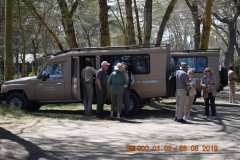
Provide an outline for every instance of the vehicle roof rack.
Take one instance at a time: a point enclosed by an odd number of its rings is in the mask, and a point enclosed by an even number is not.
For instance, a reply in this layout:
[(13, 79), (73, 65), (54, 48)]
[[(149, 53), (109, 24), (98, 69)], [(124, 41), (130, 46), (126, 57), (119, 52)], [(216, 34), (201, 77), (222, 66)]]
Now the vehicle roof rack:
[[(154, 45), (145, 46), (141, 45), (133, 45), (129, 46), (114, 46), (98, 47), (86, 47), (78, 48), (74, 48), (67, 50), (66, 50), (52, 54), (51, 55), (55, 56), (66, 53), (73, 51), (79, 51), (77, 52), (84, 51), (100, 50), (113, 50), (128, 49), (132, 49), (147, 48), (156, 48), (156, 46)], [(168, 47), (171, 45), (167, 44), (163, 44), (158, 47)]]
[(186, 53), (195, 52), (219, 52), (220, 50), (220, 48), (213, 48), (209, 49), (203, 49), (189, 50), (175, 50), (170, 52), (188, 52)]

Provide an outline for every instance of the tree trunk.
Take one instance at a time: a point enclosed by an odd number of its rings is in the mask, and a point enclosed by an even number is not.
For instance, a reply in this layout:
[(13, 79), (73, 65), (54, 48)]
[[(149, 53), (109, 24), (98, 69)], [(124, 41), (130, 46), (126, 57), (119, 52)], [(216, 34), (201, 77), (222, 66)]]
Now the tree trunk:
[(229, 18), (225, 17), (227, 16), (218, 15), (218, 14), (214, 12), (212, 13), (219, 21), (228, 25), (229, 32), (228, 37), (228, 42), (227, 51), (225, 55), (225, 59), (224, 62), (227, 67), (234, 62), (234, 47), (237, 42), (236, 38), (237, 30), (237, 25), (236, 25), (238, 18), (240, 14), (240, 10), (237, 8), (240, 8), (240, 4), (239, 3), (235, 3), (237, 10), (233, 17)]
[(227, 51), (225, 56), (225, 60), (224, 62), (225, 66), (228, 66), (234, 62), (234, 47), (236, 40), (236, 32), (235, 23), (231, 21), (229, 24), (228, 22), (229, 32), (228, 44)]
[(201, 39), (201, 44), (200, 48), (203, 49), (208, 49), (209, 38), (211, 29), (211, 22), (212, 24), (211, 16), (212, 10), (213, 0), (207, 0), (207, 3), (205, 9), (203, 23), (203, 29)]
[(21, 69), (21, 77), (25, 77), (26, 75), (25, 59), (26, 51), (26, 42), (23, 26), (22, 22), (21, 9), (20, 2), (19, 0), (17, 1), (18, 9), (18, 16), (20, 29), (21, 31), (20, 30), (21, 40), (22, 40), (21, 43), (21, 47), (20, 47), (22, 51), (22, 53), (21, 51), (22, 55), (21, 62), (22, 60)]
[[(61, 18), (64, 29), (67, 42), (69, 48), (77, 48), (78, 46), (76, 41), (75, 32), (75, 31), (72, 18), (73, 14), (74, 13), (76, 8), (74, 8), (69, 12), (67, 4), (65, 0), (58, 0), (58, 3), (61, 10), (62, 20)], [(78, 0), (75, 1), (76, 4), (72, 6), (78, 7), (77, 6), (79, 2)]]
[(13, 78), (13, 47), (12, 42), (13, 24), (13, 11), (14, 7), (13, 0), (6, 0), (5, 3), (5, 38), (4, 36), (5, 42), (5, 49), (4, 66), (4, 80), (12, 80)]
[(132, 0), (125, 0), (126, 13), (127, 23), (127, 31), (128, 41), (128, 45), (136, 45), (135, 35), (134, 26), (133, 20), (132, 7)]
[(198, 6), (196, 2), (196, 1), (185, 0), (192, 14), (193, 19), (194, 23), (195, 32), (194, 39), (194, 49), (199, 49), (200, 45), (200, 41), (201, 33), (200, 31), (201, 19), (199, 16)]
[(110, 43), (110, 36), (108, 20), (108, 10), (109, 8), (107, 4), (107, 0), (99, 0), (99, 4), (100, 10), (99, 16), (101, 25), (100, 28), (100, 42), (101, 40), (100, 45), (103, 46), (108, 46), (112, 45)]
[(136, 23), (137, 27), (138, 37), (139, 45), (142, 45), (143, 41), (142, 43), (142, 37), (140, 24), (139, 17), (138, 9), (137, 5), (136, 0), (134, 0), (134, 4), (136, 19)]
[(157, 36), (156, 46), (160, 46), (161, 44), (164, 31), (166, 25), (175, 6), (175, 5), (177, 2), (177, 0), (171, 0), (171, 1), (168, 6), (162, 21), (160, 26), (159, 27), (159, 28)]
[(149, 46), (150, 44), (151, 35), (152, 25), (152, 0), (147, 0), (145, 1), (144, 14), (144, 46)]

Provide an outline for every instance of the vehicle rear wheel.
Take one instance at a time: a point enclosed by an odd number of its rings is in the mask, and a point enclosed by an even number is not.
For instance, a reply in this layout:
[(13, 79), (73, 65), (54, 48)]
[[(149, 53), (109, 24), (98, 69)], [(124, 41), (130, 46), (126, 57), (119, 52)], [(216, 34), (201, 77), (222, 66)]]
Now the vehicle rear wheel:
[(129, 109), (130, 113), (136, 113), (141, 107), (141, 105), (139, 99), (136, 94), (132, 93), (130, 93), (130, 94)]
[(20, 93), (12, 93), (7, 97), (6, 102), (7, 104), (15, 108), (22, 109), (26, 110), (27, 108), (27, 101), (24, 95)]

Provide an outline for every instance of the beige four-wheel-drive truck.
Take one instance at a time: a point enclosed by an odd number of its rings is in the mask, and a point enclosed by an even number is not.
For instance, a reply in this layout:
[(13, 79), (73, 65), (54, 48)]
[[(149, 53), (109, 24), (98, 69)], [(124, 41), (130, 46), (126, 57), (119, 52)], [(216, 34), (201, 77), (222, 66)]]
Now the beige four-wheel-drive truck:
[[(219, 71), (219, 50), (186, 51), (170, 52), (170, 48), (167, 44), (166, 46), (156, 47), (140, 47), (136, 46), (128, 47), (113, 47), (85, 48), (73, 49), (57, 53), (52, 56), (36, 77), (27, 77), (9, 81), (5, 81), (1, 86), (0, 99), (10, 105), (19, 108), (27, 110), (36, 110), (40, 108), (42, 104), (57, 103), (67, 103), (82, 102), (83, 100), (82, 86), (80, 74), (87, 60), (92, 62), (93, 66), (98, 70), (102, 61), (107, 61), (111, 64), (108, 71), (108, 76), (112, 72), (115, 64), (119, 62), (124, 62), (131, 65), (131, 71), (133, 74), (135, 82), (131, 87), (130, 101), (131, 111), (135, 112), (141, 108), (143, 103), (150, 99), (158, 97), (167, 97), (175, 95), (175, 90), (171, 87), (175, 83), (168, 79), (175, 70), (177, 65), (184, 61), (188, 63), (190, 68), (194, 69), (198, 76), (201, 77), (204, 68), (210, 66), (217, 74)], [(222, 81), (221, 76), (217, 76), (220, 84)]]

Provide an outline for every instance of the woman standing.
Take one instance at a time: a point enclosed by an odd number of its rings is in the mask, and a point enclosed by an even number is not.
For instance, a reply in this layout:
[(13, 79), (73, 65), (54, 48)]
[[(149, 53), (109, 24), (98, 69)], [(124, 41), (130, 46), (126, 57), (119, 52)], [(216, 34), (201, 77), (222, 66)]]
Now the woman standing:
[(212, 69), (210, 67), (206, 67), (204, 71), (204, 75), (201, 80), (201, 85), (203, 88), (203, 96), (205, 104), (205, 114), (204, 118), (208, 118), (209, 116), (209, 103), (210, 103), (212, 115), (213, 119), (216, 115), (216, 109), (215, 102), (215, 98), (217, 94), (217, 83), (215, 77), (214, 77)]
[(187, 94), (186, 101), (184, 109), (184, 116), (183, 118), (185, 121), (190, 120), (192, 119), (190, 115), (192, 107), (193, 101), (195, 97), (196, 93), (196, 82), (194, 78), (194, 71), (192, 70), (188, 70), (187, 74), (189, 78), (189, 83), (187, 87)]
[(112, 72), (109, 78), (107, 83), (110, 90), (111, 102), (111, 113), (110, 118), (113, 118), (114, 112), (115, 110), (117, 113), (117, 118), (120, 119), (120, 116), (122, 109), (123, 104), (122, 103), (124, 89), (124, 85), (128, 84), (127, 83), (127, 81), (125, 75), (124, 76), (123, 71), (125, 71), (125, 65), (121, 63), (117, 63), (117, 64), (114, 68), (115, 71)]

